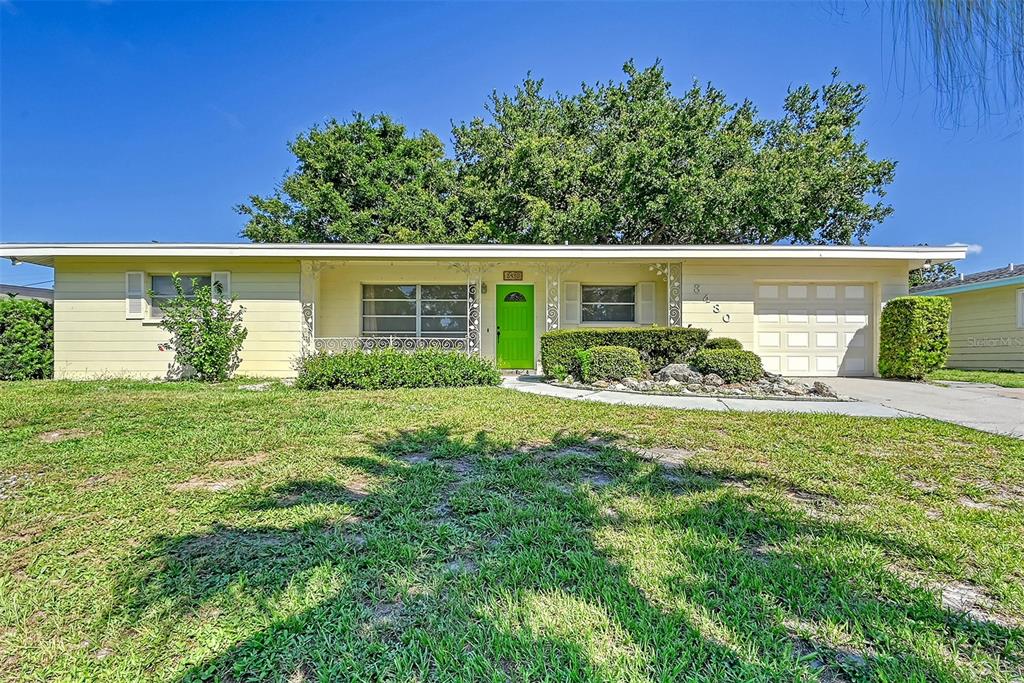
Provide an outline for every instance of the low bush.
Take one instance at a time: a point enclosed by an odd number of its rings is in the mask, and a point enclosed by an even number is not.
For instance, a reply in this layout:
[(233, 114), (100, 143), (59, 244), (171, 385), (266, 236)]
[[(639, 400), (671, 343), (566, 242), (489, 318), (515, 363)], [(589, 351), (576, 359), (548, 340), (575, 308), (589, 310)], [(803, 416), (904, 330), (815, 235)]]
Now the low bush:
[(6, 296), (0, 299), (0, 380), (46, 379), (53, 376), (53, 308), (51, 304), (33, 299)]
[(644, 327), (640, 328), (577, 328), (557, 330), (543, 334), (541, 338), (541, 360), (543, 368), (550, 374), (561, 372), (580, 377), (577, 353), (597, 346), (622, 346), (637, 350), (647, 369), (653, 371), (672, 363), (683, 361), (704, 345), (709, 330), (697, 328), (676, 328)]
[(369, 390), (399, 388), (444, 387), (460, 387), (476, 385), (495, 385), (500, 383), (501, 376), (493, 363), (478, 356), (456, 352), (427, 349), (409, 352), (387, 349), (371, 351), (350, 351), (334, 354), (321, 353), (301, 359), (296, 386), (305, 389), (326, 389), (345, 388)]
[(951, 308), (950, 299), (943, 297), (901, 297), (890, 300), (882, 311), (880, 328), (879, 372), (883, 377), (894, 378), (921, 379), (930, 372), (943, 367), (947, 358), (949, 342), (949, 323)]
[(582, 356), (581, 361), (582, 367), (581, 372), (583, 380), (589, 383), (599, 380), (608, 381), (617, 381), (629, 377), (641, 377), (647, 373), (638, 351), (632, 348), (621, 346), (597, 346), (581, 352)]
[(192, 295), (185, 295), (180, 277), (175, 272), (172, 277), (177, 296), (161, 304), (163, 318), (160, 325), (171, 334), (170, 346), (175, 354), (175, 363), (170, 374), (175, 377), (194, 378), (201, 381), (220, 382), (229, 378), (240, 364), (240, 351), (247, 336), (247, 329), (241, 324), (245, 308), (233, 305), (235, 300), (224, 296), (220, 283), (209, 286), (197, 286), (194, 280)]
[(702, 348), (710, 350), (715, 349), (728, 349), (743, 350), (742, 344), (734, 338), (722, 337), (708, 339)]
[(728, 349), (705, 349), (697, 352), (689, 362), (690, 366), (703, 374), (715, 373), (728, 383), (749, 381), (757, 379), (764, 375), (763, 365), (760, 358), (751, 351)]

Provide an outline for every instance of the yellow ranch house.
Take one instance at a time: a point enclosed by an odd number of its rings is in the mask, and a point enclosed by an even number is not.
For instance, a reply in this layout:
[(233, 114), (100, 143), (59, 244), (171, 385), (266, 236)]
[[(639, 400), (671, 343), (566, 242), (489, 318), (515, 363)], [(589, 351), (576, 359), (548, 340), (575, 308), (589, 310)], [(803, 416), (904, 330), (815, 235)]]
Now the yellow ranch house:
[(1, 244), (0, 257), (54, 267), (55, 377), (164, 377), (171, 363), (167, 334), (160, 326), (160, 302), (173, 292), (171, 273), (220, 285), (245, 309), (243, 321), (248, 330), (239, 373), (255, 376), (295, 376), (297, 359), (306, 353), (352, 349), (437, 347), (484, 355), (504, 369), (538, 369), (540, 337), (545, 331), (582, 326), (692, 326), (710, 329), (712, 336), (731, 336), (762, 357), (766, 370), (792, 376), (872, 375), (876, 373), (880, 310), (887, 300), (908, 294), (908, 270), (965, 257), (965, 247), (793, 246), (784, 245), (670, 246), (261, 244), (141, 244)]

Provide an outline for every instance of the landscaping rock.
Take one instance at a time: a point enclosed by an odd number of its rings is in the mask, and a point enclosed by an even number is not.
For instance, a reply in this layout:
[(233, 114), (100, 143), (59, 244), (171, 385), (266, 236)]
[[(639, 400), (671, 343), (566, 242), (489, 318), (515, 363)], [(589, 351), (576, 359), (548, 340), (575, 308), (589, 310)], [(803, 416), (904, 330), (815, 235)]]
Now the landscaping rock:
[(701, 373), (694, 370), (684, 363), (676, 363), (665, 366), (655, 374), (655, 379), (663, 382), (673, 380), (682, 383), (699, 383), (702, 377)]
[(590, 385), (597, 388), (607, 388), (611, 386), (609, 382), (602, 380), (596, 380)]
[(638, 380), (632, 377), (628, 377), (623, 379), (621, 383), (626, 389), (634, 391), (639, 391), (643, 390), (642, 383)]
[(835, 398), (838, 396), (831, 387), (820, 381), (815, 381), (812, 386), (812, 390), (816, 395), (831, 398)]
[(713, 373), (708, 374), (703, 376), (702, 384), (714, 387), (719, 387), (725, 384), (725, 380), (718, 375)]
[(809, 388), (805, 384), (797, 383), (793, 383), (785, 386), (783, 392), (788, 395), (795, 396), (806, 396), (809, 392)]

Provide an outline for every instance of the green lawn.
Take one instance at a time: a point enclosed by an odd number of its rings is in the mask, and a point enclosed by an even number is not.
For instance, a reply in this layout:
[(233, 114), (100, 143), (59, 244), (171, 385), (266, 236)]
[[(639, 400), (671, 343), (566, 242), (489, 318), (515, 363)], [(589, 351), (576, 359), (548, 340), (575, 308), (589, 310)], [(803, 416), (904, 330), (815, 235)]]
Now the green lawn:
[(306, 393), (278, 386), (260, 394), (229, 385), (49, 382), (0, 385), (0, 680), (254, 680), (593, 680), (662, 681), (699, 680), (1020, 680), (1024, 669), (1024, 442), (932, 421), (670, 411), (562, 401), (497, 389)]
[(991, 371), (946, 369), (940, 369), (929, 374), (926, 379), (936, 381), (954, 381), (987, 383), (1009, 388), (1024, 388), (1024, 373), (1004, 371), (1000, 372)]

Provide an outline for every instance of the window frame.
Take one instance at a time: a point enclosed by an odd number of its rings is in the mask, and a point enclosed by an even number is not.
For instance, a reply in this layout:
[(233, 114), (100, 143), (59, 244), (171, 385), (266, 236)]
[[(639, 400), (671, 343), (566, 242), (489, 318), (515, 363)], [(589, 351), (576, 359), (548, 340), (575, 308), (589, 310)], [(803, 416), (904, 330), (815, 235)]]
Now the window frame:
[[(360, 321), (359, 336), (372, 338), (381, 337), (402, 337), (420, 339), (460, 339), (467, 338), (469, 334), (469, 321), (470, 303), (467, 284), (452, 282), (403, 283), (387, 282), (362, 282), (360, 286), (360, 300), (359, 313)], [(365, 314), (365, 305), (367, 301), (382, 302), (414, 302), (416, 311), (411, 315)], [(366, 318), (391, 318), (406, 319), (411, 317), (415, 319), (415, 330), (403, 331), (379, 331), (367, 330), (365, 326)], [(390, 287), (415, 287), (415, 298), (409, 299), (366, 298), (366, 287)], [(423, 315), (423, 303), (437, 301), (460, 302), (465, 304), (465, 313), (461, 315)], [(457, 334), (440, 331), (423, 330), (423, 318), (431, 319), (456, 318), (465, 320), (465, 330)], [(459, 287), (462, 297), (455, 299), (423, 298), (422, 293), (424, 287)]]
[[(154, 304), (155, 299), (163, 299), (174, 298), (171, 296), (156, 296), (153, 284), (153, 278), (158, 277), (168, 277), (173, 278), (174, 273), (170, 271), (166, 272), (146, 272), (145, 277), (148, 281), (148, 286), (145, 291), (145, 297), (147, 312), (146, 321), (156, 323), (160, 322), (164, 319), (164, 315), (154, 315), (154, 311), (159, 307)], [(187, 280), (191, 281), (192, 278), (205, 278), (209, 280), (207, 286), (213, 286), (213, 271), (206, 273), (191, 273), (185, 274), (179, 273), (178, 277), (182, 280)], [(194, 298), (194, 294), (186, 294), (184, 298)]]
[[(580, 311), (579, 325), (594, 326), (612, 326), (637, 325), (637, 317), (639, 303), (637, 299), (638, 293), (638, 283), (580, 283), (579, 307)], [(633, 301), (620, 303), (604, 303), (605, 306), (631, 306), (633, 310), (631, 320), (617, 320), (607, 321), (586, 319), (586, 305), (602, 302), (588, 302), (584, 296), (588, 288), (629, 288), (633, 290)]]
[(1024, 329), (1024, 288), (1020, 288), (1016, 290), (1017, 320), (1017, 329)]

